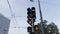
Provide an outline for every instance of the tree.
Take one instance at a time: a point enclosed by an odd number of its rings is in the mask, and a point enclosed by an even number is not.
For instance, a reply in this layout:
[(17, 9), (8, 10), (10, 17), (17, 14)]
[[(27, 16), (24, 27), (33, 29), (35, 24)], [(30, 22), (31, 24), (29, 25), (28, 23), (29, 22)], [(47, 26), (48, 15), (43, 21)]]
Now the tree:
[(57, 27), (53, 22), (51, 23), (49, 25), (48, 24), (46, 29), (48, 34), (59, 34), (59, 32)]
[[(47, 25), (47, 21), (45, 19), (43, 23), (44, 27), (44, 33), (47, 34), (59, 34), (59, 30), (58, 29), (54, 22), (51, 22), (51, 23)], [(41, 29), (40, 27), (40, 31), (39, 31), (41, 34)], [(40, 26), (41, 27), (41, 24)]]

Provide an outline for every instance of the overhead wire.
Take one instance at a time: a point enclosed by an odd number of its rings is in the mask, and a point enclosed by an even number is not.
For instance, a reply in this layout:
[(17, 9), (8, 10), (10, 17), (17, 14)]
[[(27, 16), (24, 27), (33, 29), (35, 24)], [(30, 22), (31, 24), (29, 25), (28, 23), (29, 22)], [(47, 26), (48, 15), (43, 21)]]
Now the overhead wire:
[[(22, 16), (16, 16), (15, 17), (15, 13), (14, 13), (10, 4), (8, 0), (7, 1), (11, 14), (12, 17), (8, 17), (10, 18), (14, 18), (14, 20), (12, 21), (17, 23), (16, 19), (15, 18), (17, 17), (18, 18)], [(28, 28), (26, 27), (17, 27), (15, 26), (16, 24), (15, 23), (13, 24), (14, 26), (14, 28)]]
[[(12, 18), (14, 18), (13, 22), (15, 22), (17, 23), (16, 19), (15, 18), (15, 13), (14, 13), (10, 4), (8, 0), (7, 1), (11, 14)], [(14, 23), (14, 27), (16, 27), (15, 24), (16, 23)]]
[(8, 0), (7, 1), (11, 14), (12, 18), (15, 18), (15, 16), (13, 12), (12, 8)]

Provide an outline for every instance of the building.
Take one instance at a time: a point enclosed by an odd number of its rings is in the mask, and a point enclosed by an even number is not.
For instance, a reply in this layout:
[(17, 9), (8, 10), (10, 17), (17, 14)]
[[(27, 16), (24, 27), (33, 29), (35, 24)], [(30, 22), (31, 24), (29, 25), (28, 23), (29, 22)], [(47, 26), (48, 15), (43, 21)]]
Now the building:
[(8, 34), (10, 22), (10, 20), (2, 15), (1, 13), (0, 16), (0, 34)]

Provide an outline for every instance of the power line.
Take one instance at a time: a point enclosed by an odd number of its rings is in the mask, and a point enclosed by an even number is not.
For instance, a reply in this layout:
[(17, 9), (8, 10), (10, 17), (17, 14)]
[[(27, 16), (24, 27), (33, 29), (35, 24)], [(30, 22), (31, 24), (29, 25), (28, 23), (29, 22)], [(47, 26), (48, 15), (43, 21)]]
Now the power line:
[[(13, 22), (14, 21), (17, 22), (15, 18), (15, 13), (14, 13), (10, 4), (8, 0), (7, 1), (11, 14), (12, 18), (14, 18)], [(15, 24), (14, 25), (15, 27)]]
[[(21, 16), (15, 16), (15, 18), (21, 18), (23, 17)], [(13, 18), (11, 17), (6, 17), (9, 18)], [(23, 18), (27, 18), (25, 17), (24, 17)]]
[(7, 1), (11, 14), (12, 17), (15, 18), (15, 14), (14, 14), (11, 6), (8, 0)]

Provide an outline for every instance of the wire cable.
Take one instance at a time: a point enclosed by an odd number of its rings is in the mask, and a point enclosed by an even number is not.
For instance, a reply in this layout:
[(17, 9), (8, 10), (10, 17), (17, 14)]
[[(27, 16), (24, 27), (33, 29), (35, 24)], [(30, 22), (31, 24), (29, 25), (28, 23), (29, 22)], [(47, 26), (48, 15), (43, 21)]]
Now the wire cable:
[[(15, 18), (15, 13), (14, 13), (10, 4), (8, 0), (7, 1), (11, 14), (12, 18), (14, 18), (13, 22), (15, 22), (16, 22), (17, 24), (17, 22)], [(16, 27), (15, 24), (16, 23), (14, 23), (15, 28)]]
[(15, 14), (14, 16), (13, 11), (10, 4), (8, 0), (7, 1), (11, 14), (12, 18), (15, 18)]

